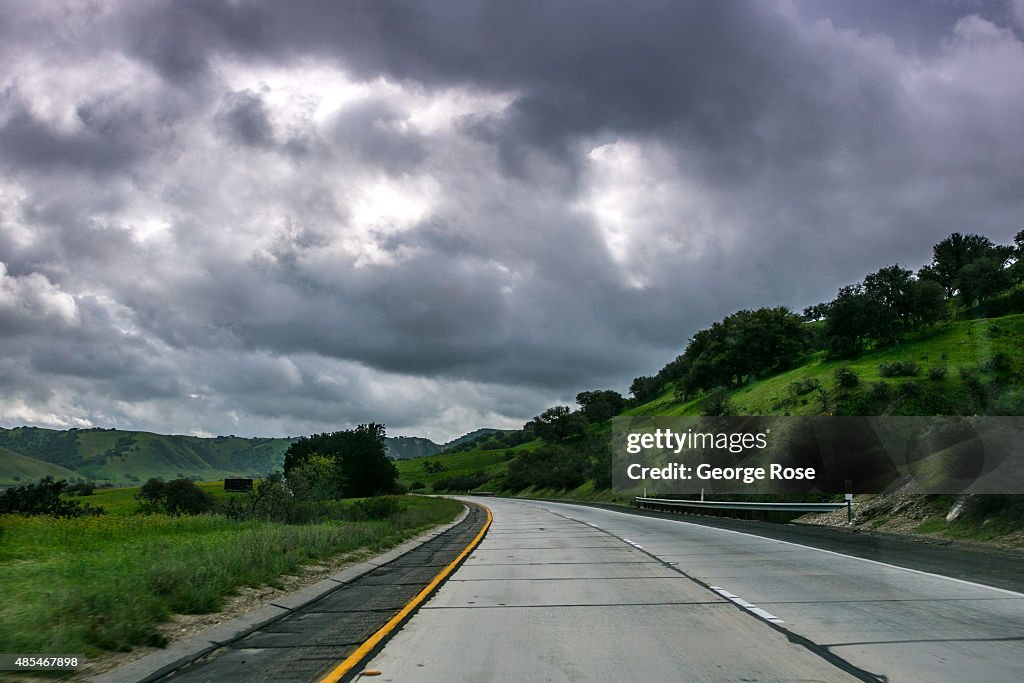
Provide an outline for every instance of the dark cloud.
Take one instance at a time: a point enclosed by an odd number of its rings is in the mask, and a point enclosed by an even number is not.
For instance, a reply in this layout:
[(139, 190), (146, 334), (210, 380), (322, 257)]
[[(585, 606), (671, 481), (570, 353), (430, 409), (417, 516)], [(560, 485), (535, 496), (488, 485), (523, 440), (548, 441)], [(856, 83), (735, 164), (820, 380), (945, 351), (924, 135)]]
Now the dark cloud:
[(224, 99), (224, 104), (218, 113), (217, 120), (225, 134), (231, 139), (241, 144), (254, 147), (265, 147), (273, 144), (273, 128), (265, 105), (259, 95), (248, 90), (228, 94)]
[(586, 388), (626, 386), (678, 354), (694, 331), (739, 308), (817, 303), (869, 271), (896, 261), (914, 268), (927, 259), (931, 245), (953, 230), (979, 232), (1005, 242), (1022, 224), (1024, 173), (1024, 12), (1015, 4), (942, 1), (910, 3), (588, 2), (367, 2), (188, 2), (56, 7), (23, 3), (0, 8), (0, 201), (0, 423), (117, 426), (204, 433), (297, 434), (378, 419), (397, 431), (446, 438), (482, 425), (513, 426)]

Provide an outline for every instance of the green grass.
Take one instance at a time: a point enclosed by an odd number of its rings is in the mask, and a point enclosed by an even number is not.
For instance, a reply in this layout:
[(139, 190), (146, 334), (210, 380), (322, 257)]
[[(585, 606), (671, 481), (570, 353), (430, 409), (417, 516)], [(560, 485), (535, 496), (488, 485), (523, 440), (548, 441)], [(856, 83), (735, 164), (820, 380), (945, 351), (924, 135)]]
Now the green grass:
[(32, 483), (46, 476), (51, 476), (57, 479), (65, 479), (72, 480), (77, 477), (76, 473), (66, 468), (26, 456), (0, 446), (0, 486), (15, 486)]
[[(80, 502), (104, 509), (106, 513), (116, 515), (125, 515), (135, 513), (139, 505), (135, 498), (141, 486), (115, 488), (96, 489), (92, 495), (69, 497)], [(224, 484), (223, 480), (207, 482), (200, 482), (196, 485), (211, 494), (218, 505), (226, 503), (232, 497), (246, 497), (246, 493), (229, 493), (224, 491)]]
[[(162, 644), (155, 626), (173, 614), (214, 612), (238, 586), (274, 585), (278, 578), (309, 562), (341, 555), (358, 555), (391, 547), (430, 526), (452, 520), (463, 506), (452, 500), (407, 496), (402, 511), (386, 520), (363, 522), (325, 522), (297, 526), (253, 521), (235, 522), (220, 515), (182, 517), (118, 514), (63, 520), (44, 517), (0, 516), (0, 583), (4, 588), (4, 600), (0, 607), (0, 652), (77, 652), (92, 656), (106, 650), (126, 650), (142, 644)], [(112, 492), (112, 507), (128, 504)]]
[[(439, 479), (455, 476), (461, 476), (483, 471), (492, 477), (501, 473), (507, 469), (508, 458), (505, 450), (521, 451), (536, 447), (528, 444), (512, 449), (506, 449), (444, 454), (422, 458), (396, 461), (401, 481), (407, 485), (418, 481), (430, 486)], [(423, 468), (423, 463), (428, 460), (441, 462), (448, 469), (439, 473), (427, 473)]]

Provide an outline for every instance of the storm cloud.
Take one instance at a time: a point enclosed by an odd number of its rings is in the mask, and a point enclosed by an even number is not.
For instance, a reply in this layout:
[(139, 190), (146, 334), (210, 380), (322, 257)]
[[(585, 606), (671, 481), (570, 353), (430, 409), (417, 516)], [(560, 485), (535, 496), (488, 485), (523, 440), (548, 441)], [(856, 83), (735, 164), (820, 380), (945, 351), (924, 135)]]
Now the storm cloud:
[(885, 2), (374, 2), (87, 2), (9, 3), (0, 9), (0, 319), (0, 425), (121, 427), (201, 434), (292, 435), (379, 421), (393, 433), (448, 439), (480, 426), (513, 427), (584, 389), (626, 389), (634, 376), (653, 373), (682, 350), (692, 332), (742, 307), (815, 304), (870, 271), (895, 262), (915, 268), (927, 260), (931, 245), (953, 231), (980, 232), (1005, 243), (1024, 220), (1024, 2)]

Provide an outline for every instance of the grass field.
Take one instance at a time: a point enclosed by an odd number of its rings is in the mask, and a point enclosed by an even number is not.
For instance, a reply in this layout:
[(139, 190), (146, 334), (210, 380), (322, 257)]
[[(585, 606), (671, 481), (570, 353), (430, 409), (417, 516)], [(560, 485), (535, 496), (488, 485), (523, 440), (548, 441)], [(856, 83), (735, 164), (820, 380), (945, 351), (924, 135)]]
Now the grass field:
[[(69, 497), (73, 500), (77, 500), (83, 503), (102, 508), (108, 514), (119, 515), (134, 514), (138, 507), (138, 503), (135, 497), (140, 490), (140, 486), (130, 487), (96, 489), (92, 495)], [(229, 493), (224, 491), (224, 483), (222, 479), (217, 481), (196, 483), (200, 488), (212, 495), (216, 504), (224, 504), (232, 497), (239, 497), (243, 498), (248, 494), (242, 493)]]
[(111, 514), (66, 520), (43, 517), (0, 516), (0, 583), (4, 588), (4, 600), (0, 607), (0, 652), (72, 652), (94, 655), (105, 650), (126, 650), (142, 644), (161, 644), (156, 626), (174, 613), (201, 613), (216, 611), (236, 587), (269, 585), (304, 564), (330, 557), (379, 551), (397, 544), (427, 527), (452, 520), (463, 507), (455, 501), (414, 496), (402, 497), (403, 510), (386, 520), (362, 522), (330, 522), (296, 525), (251, 521), (235, 522), (219, 514), (179, 517), (127, 514), (131, 490), (123, 489), (85, 498), (110, 509)]

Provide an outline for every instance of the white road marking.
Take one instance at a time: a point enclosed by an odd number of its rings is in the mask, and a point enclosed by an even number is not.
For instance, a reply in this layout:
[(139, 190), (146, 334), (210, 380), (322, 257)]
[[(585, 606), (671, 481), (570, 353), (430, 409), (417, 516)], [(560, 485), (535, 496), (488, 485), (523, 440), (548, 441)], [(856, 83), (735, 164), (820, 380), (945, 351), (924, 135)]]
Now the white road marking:
[[(764, 541), (769, 541), (855, 560), (893, 569), (950, 581), (965, 585), (989, 590), (1019, 598), (1024, 597), (1024, 593), (996, 587), (934, 573), (904, 567), (879, 561), (828, 550), (793, 542), (780, 540), (765, 536), (716, 527), (711, 527), (681, 520), (658, 518), (646, 518), (655, 521), (674, 523), (740, 535)], [(635, 518), (637, 515), (630, 513), (602, 509), (601, 511)]]
[(781, 624), (786, 623), (782, 619), (761, 608), (759, 608), (740, 597), (723, 588), (715, 586), (710, 586), (712, 590), (740, 606), (768, 621), (777, 624)]

